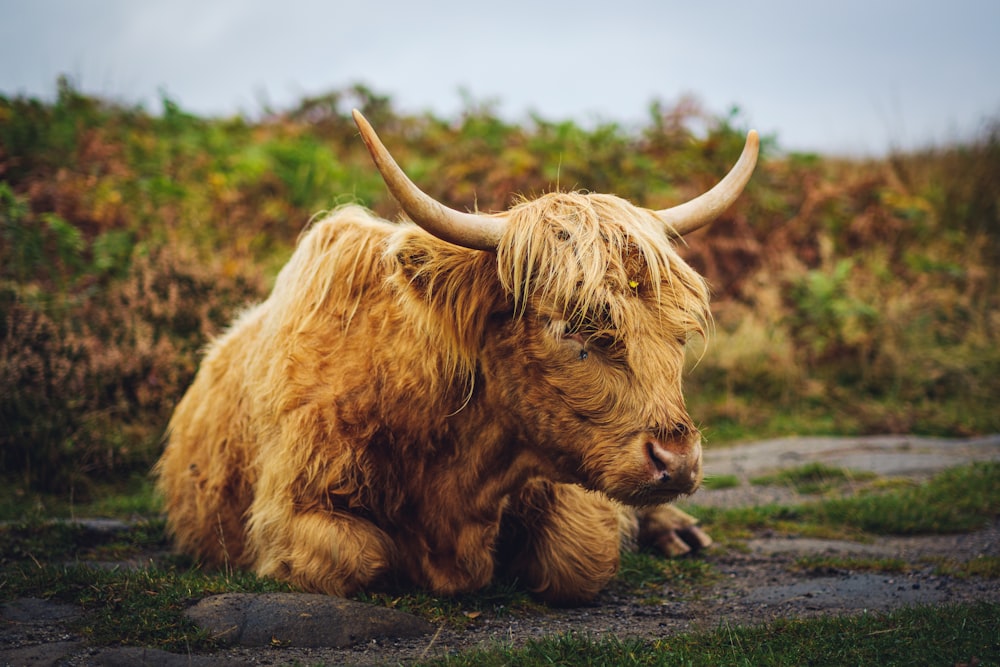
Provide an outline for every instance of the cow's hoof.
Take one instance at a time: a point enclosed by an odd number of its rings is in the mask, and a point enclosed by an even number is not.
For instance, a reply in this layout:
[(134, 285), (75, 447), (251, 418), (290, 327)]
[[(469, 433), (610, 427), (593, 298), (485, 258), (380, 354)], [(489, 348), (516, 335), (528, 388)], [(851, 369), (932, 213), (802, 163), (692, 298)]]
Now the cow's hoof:
[(668, 557), (675, 557), (697, 552), (710, 546), (713, 542), (710, 536), (697, 525), (697, 519), (672, 505), (662, 505), (638, 510), (637, 516), (639, 524), (639, 543), (652, 546)]
[(697, 552), (710, 546), (713, 542), (710, 536), (696, 525), (692, 525), (681, 529), (664, 531), (653, 542), (654, 546), (667, 557), (676, 557)]

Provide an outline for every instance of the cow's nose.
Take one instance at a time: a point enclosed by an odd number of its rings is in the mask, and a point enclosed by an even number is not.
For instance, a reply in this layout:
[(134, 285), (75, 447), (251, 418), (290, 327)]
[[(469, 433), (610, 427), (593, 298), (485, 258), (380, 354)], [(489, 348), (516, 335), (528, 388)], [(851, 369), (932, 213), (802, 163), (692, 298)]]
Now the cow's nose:
[(671, 476), (670, 472), (672, 468), (676, 468), (676, 457), (673, 453), (666, 449), (656, 440), (650, 439), (646, 444), (647, 455), (649, 460), (651, 476), (654, 480), (661, 483), (665, 483), (671, 481)]
[(688, 444), (677, 452), (675, 447), (667, 447), (659, 440), (655, 438), (649, 438), (645, 444), (648, 463), (648, 468), (651, 480), (655, 483), (662, 484), (668, 484), (683, 489), (694, 487), (698, 484), (700, 476), (701, 456), (700, 438)]

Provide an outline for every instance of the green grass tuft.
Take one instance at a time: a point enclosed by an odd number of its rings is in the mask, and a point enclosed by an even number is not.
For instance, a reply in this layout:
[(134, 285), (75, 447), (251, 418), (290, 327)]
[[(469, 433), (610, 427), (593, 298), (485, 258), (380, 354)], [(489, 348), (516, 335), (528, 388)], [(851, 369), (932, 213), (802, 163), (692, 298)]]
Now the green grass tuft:
[(703, 480), (702, 484), (704, 488), (712, 490), (719, 490), (739, 487), (741, 484), (740, 478), (735, 475), (706, 475)]
[(861, 538), (865, 535), (892, 534), (896, 535), (947, 534), (973, 531), (981, 528), (1000, 515), (1000, 463), (986, 462), (945, 470), (924, 484), (900, 486), (890, 485), (887, 491), (878, 492), (870, 490), (864, 494), (791, 506), (772, 505), (732, 508), (701, 507), (693, 505), (685, 509), (701, 518), (702, 523), (721, 540), (744, 538), (756, 531), (775, 530), (785, 533), (834, 538)]
[(424, 591), (414, 590), (395, 591), (391, 593), (379, 592), (362, 592), (353, 598), (358, 601), (399, 610), (421, 617), (436, 625), (445, 624), (453, 628), (461, 629), (466, 627), (482, 614), (489, 614), (495, 617), (505, 617), (543, 610), (544, 606), (512, 582), (496, 582), (487, 588), (474, 594), (468, 594), (445, 597), (432, 595)]
[(935, 572), (940, 575), (964, 578), (973, 577), (988, 579), (1000, 579), (1000, 556), (982, 554), (972, 559), (963, 562), (947, 558), (935, 561)]
[(644, 550), (623, 551), (618, 575), (613, 584), (629, 594), (639, 596), (650, 603), (655, 604), (661, 600), (661, 595), (667, 587), (671, 592), (685, 594), (697, 587), (710, 583), (718, 576), (712, 564), (700, 558), (684, 558), (666, 559), (660, 554)]
[(813, 462), (799, 467), (786, 469), (773, 474), (756, 477), (751, 479), (751, 483), (755, 485), (775, 485), (788, 486), (803, 494), (819, 494), (830, 490), (846, 483), (872, 480), (878, 476), (873, 473), (865, 471), (852, 471), (845, 468), (829, 466), (818, 462)]
[(869, 558), (846, 556), (812, 555), (798, 558), (790, 569), (796, 571), (820, 574), (835, 571), (891, 573), (903, 573), (911, 570), (912, 566), (901, 558)]
[(927, 484), (897, 489), (883, 493), (827, 501), (823, 504), (810, 506), (807, 513), (813, 520), (832, 524), (854, 526), (868, 533), (905, 535), (961, 533), (978, 529), (1000, 514), (1000, 463), (982, 463), (947, 470), (932, 478)]

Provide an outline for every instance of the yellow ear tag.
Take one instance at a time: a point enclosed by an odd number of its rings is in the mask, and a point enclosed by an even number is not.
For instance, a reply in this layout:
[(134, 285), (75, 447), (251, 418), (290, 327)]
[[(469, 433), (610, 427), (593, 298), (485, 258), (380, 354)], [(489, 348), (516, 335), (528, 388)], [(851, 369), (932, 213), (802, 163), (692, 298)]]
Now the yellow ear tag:
[(639, 286), (639, 282), (633, 279), (628, 281), (628, 284), (631, 289), (635, 289)]

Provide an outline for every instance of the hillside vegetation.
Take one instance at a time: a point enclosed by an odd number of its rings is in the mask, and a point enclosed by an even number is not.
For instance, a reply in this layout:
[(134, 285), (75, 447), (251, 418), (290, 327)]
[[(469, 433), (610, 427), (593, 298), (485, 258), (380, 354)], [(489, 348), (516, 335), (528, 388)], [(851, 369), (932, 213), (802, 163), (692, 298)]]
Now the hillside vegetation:
[[(555, 189), (611, 192), (653, 209), (675, 204), (711, 187), (739, 155), (746, 129), (738, 113), (715, 117), (686, 102), (670, 108), (652, 103), (647, 124), (635, 130), (608, 123), (592, 128), (539, 118), (518, 126), (504, 121), (488, 106), (470, 105), (457, 119), (400, 114), (388, 99), (360, 87), (302, 101), (297, 108), (259, 118), (196, 118), (165, 97), (157, 113), (87, 97), (62, 80), (55, 101), (0, 97), (0, 466), (9, 494), (56, 493), (84, 499), (97, 482), (145, 475), (159, 453), (165, 421), (198, 367), (200, 350), (244, 304), (263, 297), (304, 227), (317, 212), (355, 201), (394, 219), (398, 212), (369, 159), (348, 112), (361, 107), (411, 177), (433, 196), (457, 208), (504, 209), (520, 194), (530, 196)], [(868, 162), (783, 153), (773, 138), (765, 141), (761, 163), (743, 198), (713, 226), (690, 237), (682, 253), (711, 280), (716, 329), (706, 350), (695, 350), (686, 384), (690, 407), (711, 445), (751, 437), (803, 433), (846, 434), (904, 432), (955, 436), (1000, 431), (1000, 295), (1000, 127), (993, 126), (976, 142)]]

